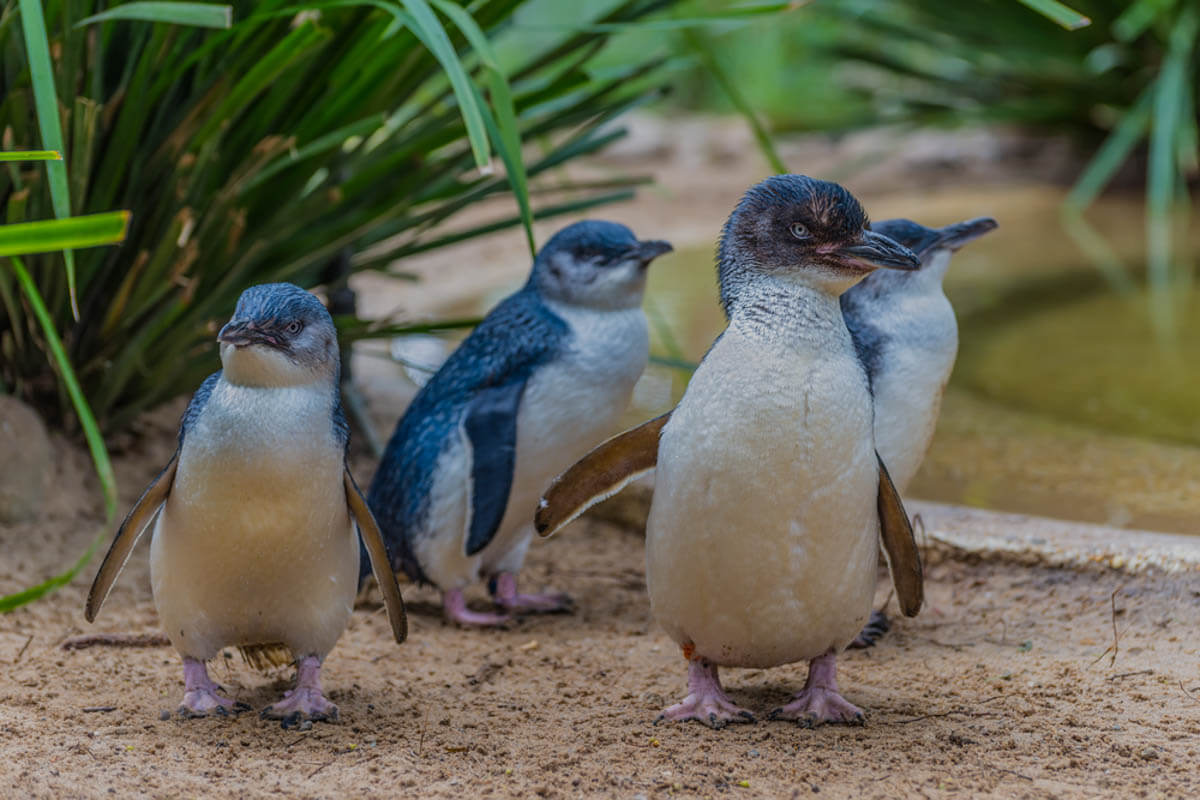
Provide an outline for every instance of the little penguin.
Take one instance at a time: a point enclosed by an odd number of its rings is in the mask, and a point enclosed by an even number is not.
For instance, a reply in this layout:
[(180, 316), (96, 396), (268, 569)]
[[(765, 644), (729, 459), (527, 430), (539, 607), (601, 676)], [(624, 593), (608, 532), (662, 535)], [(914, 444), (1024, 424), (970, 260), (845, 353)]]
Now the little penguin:
[(561, 476), (544, 495), (535, 519), (539, 532), (549, 536), (591, 505), (657, 464), (656, 483), (647, 526), (647, 584), (654, 616), (680, 647), (688, 664), (688, 696), (658, 719), (700, 721), (713, 727), (755, 719), (727, 697), (718, 678), (718, 666), (764, 668), (809, 659), (811, 663), (805, 688), (770, 716), (812, 726), (827, 722), (862, 723), (863, 712), (840, 695), (836, 680), (836, 655), (855, 637), (870, 614), (876, 574), (877, 542), (882, 538), (902, 611), (915, 616), (923, 601), (922, 567), (908, 518), (874, 444), (873, 409), (867, 376), (842, 317), (838, 296), (877, 267), (911, 270), (920, 266), (914, 253), (869, 227), (861, 203), (840, 185), (799, 175), (775, 175), (748, 190), (725, 224), (718, 248), (719, 295), (730, 322), (702, 360), (675, 410), (606, 442)]
[(941, 286), (953, 254), (963, 245), (997, 228), (997, 222), (989, 217), (980, 217), (933, 230), (906, 219), (887, 220), (872, 224), (872, 229), (909, 248), (921, 259), (921, 267), (914, 271), (881, 270), (871, 274), (839, 298), (845, 321), (867, 373), (874, 402), (876, 447), (900, 492), (906, 491), (923, 459), (933, 435), (943, 392), (956, 359), (958, 337), (955, 313)]
[[(956, 358), (958, 339), (956, 317), (942, 285), (953, 254), (962, 246), (999, 226), (991, 217), (981, 217), (933, 229), (903, 218), (872, 223), (871, 228), (910, 248), (922, 261), (918, 271), (878, 270), (840, 296), (843, 315), (867, 372), (874, 403), (876, 447), (900, 492), (905, 493), (927, 452), (935, 430), (942, 397)], [(870, 647), (890, 628), (890, 622), (882, 610), (876, 610), (852, 647)]]
[[(402, 569), (411, 579), (440, 588), (447, 620), (462, 625), (504, 625), (513, 613), (569, 611), (571, 599), (563, 594), (518, 593), (516, 578), (533, 534), (533, 516), (539, 496), (552, 479), (614, 430), (648, 361), (648, 325), (641, 306), (649, 263), (673, 248), (665, 241), (639, 240), (627, 226), (607, 221), (582, 221), (558, 231), (537, 254), (527, 284), (492, 310), (418, 393), (395, 428), (369, 490), (368, 501)], [(477, 612), (467, 607), (462, 590), (479, 580), (487, 581), (498, 612)]]
[(183, 660), (185, 690), (179, 713), (189, 718), (249, 709), (222, 695), (207, 673), (206, 664), (225, 646), (238, 646), (249, 663), (260, 668), (295, 661), (296, 687), (261, 714), (290, 724), (304, 720), (337, 720), (337, 708), (321, 693), (320, 668), (348, 623), (356, 597), (361, 537), (382, 592), (396, 642), (406, 638), (405, 609), (382, 536), (350, 472), (346, 461), (349, 431), (339, 395), (339, 353), (333, 320), (316, 296), (288, 283), (252, 286), (241, 294), (233, 317), (218, 333), (222, 369), (207, 378), (193, 396), (181, 420), (176, 451), (125, 518), (93, 582), (84, 614), (92, 622), (144, 529), (154, 520), (150, 557), (152, 590), (161, 625)]

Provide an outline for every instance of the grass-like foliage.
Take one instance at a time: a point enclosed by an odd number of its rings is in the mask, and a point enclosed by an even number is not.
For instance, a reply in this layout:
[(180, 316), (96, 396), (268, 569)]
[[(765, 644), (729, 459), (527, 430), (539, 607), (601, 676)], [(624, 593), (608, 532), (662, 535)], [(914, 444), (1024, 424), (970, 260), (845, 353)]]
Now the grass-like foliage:
[[(570, 159), (596, 151), (621, 132), (605, 124), (658, 91), (660, 58), (649, 52), (616, 70), (591, 67), (613, 32), (675, 5), (674, 0), (616, 0), (594, 26), (562, 27), (524, 42), (513, 20), (531, 0), (404, 0), (400, 2), (236, 2), (225, 16), (197, 3), (107, 3), (61, 0), (38, 4), (44, 9), (45, 52), (29, 39), (20, 11), (33, 3), (0, 2), (0, 126), (4, 150), (61, 150), (64, 162), (0, 164), (0, 203), (7, 223), (128, 210), (132, 215), (123, 245), (27, 256), (23, 265), (102, 428), (113, 431), (162, 401), (193, 389), (211, 368), (214, 331), (246, 285), (282, 279), (313, 287), (328, 279), (334, 266), (387, 270), (401, 257), (493, 230), (626, 197), (634, 178), (576, 187), (559, 178), (538, 192), (539, 180)], [(0, 384), (34, 403), (53, 420), (70, 418), (70, 394), (36, 310), (18, 285), (16, 271), (0, 267)], [(457, 212), (483, 199), (514, 191), (516, 210), (470, 226), (447, 224)], [(45, 123), (56, 104), (61, 127), (58, 143)], [(362, 325), (344, 319), (348, 339), (362, 335)]]

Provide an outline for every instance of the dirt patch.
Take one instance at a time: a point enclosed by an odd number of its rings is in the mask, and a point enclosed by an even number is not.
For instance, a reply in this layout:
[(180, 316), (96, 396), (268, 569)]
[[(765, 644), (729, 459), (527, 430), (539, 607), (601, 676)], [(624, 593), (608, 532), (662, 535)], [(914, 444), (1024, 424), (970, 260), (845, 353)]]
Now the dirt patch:
[[(63, 651), (65, 638), (92, 631), (156, 632), (145, 546), (138, 550), (95, 627), (84, 624), (81, 611), (90, 573), (46, 600), (0, 618), (0, 657), (6, 677), (0, 684), (0, 780), (22, 796), (292, 796), (577, 797), (855, 796), (1086, 797), (1114, 795), (1190, 797), (1200, 792), (1200, 585), (1196, 579), (1090, 574), (942, 560), (930, 566), (929, 605), (916, 620), (901, 620), (878, 647), (843, 657), (840, 681), (847, 698), (868, 710), (866, 727), (806, 730), (778, 721), (714, 731), (695, 725), (653, 725), (657, 712), (684, 694), (684, 666), (675, 648), (648, 615), (640, 536), (605, 523), (585, 521), (533, 549), (527, 584), (568, 589), (580, 604), (576, 615), (528, 618), (512, 630), (482, 632), (451, 629), (441, 621), (434, 592), (407, 586), (413, 632), (406, 646), (391, 644), (382, 608), (361, 608), (327, 663), (326, 683), (343, 721), (301, 733), (251, 716), (187, 721), (159, 716), (174, 709), (183, 691), (178, 656), (168, 647)], [(0, 528), (6, 570), (0, 590), (9, 591), (69, 560), (85, 546), (98, 519), (85, 455), (59, 441), (60, 492), (41, 525)], [(169, 452), (172, 408), (144, 422), (145, 439), (131, 440), (116, 462), (127, 505)], [(724, 677), (735, 701), (762, 712), (780, 704), (804, 681), (803, 665), (768, 670), (727, 670)], [(259, 676), (231, 653), (212, 672), (232, 695), (260, 709), (287, 687), (288, 671)]]

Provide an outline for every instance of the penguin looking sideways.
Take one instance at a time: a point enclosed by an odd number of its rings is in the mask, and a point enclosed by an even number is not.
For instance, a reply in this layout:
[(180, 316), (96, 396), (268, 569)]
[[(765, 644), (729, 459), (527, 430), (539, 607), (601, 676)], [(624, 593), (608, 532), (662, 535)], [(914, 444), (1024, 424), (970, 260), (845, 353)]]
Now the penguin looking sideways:
[[(446, 620), (463, 625), (503, 625), (516, 613), (566, 611), (572, 601), (564, 594), (520, 594), (516, 579), (533, 535), (533, 516), (539, 496), (552, 479), (614, 430), (648, 361), (648, 328), (641, 306), (649, 263), (673, 248), (663, 241), (639, 241), (628, 227), (613, 222), (583, 221), (559, 230), (537, 254), (527, 284), (492, 310), (420, 390), (397, 425), (369, 489), (368, 501), (402, 570), (411, 578), (440, 588)], [(487, 581), (498, 612), (476, 612), (466, 606), (463, 589), (480, 580)]]
[(181, 421), (177, 449), (159, 476), (148, 486), (120, 527), (93, 583), (84, 614), (92, 622), (146, 526), (154, 518), (150, 557), (152, 590), (161, 625), (183, 659), (185, 691), (178, 713), (188, 718), (248, 710), (248, 706), (220, 695), (205, 666), (225, 646), (238, 646), (249, 663), (260, 668), (296, 663), (296, 687), (261, 714), (289, 724), (303, 720), (336, 720), (337, 708), (322, 695), (320, 667), (347, 625), (356, 597), (360, 535), (380, 586), (396, 642), (405, 640), (407, 627), (403, 602), (381, 535), (346, 465), (349, 430), (342, 408), (338, 381), (340, 360), (333, 320), (316, 296), (288, 283), (253, 286), (241, 294), (233, 318), (218, 333), (222, 369), (207, 378), (192, 398)]
[(718, 677), (719, 666), (763, 668), (809, 659), (809, 675), (804, 689), (770, 716), (812, 726), (827, 722), (862, 723), (863, 712), (840, 695), (836, 680), (836, 656), (859, 632), (870, 613), (876, 577), (877, 543), (881, 538), (903, 613), (915, 616), (923, 601), (923, 572), (908, 517), (874, 445), (872, 401), (867, 376), (842, 317), (838, 296), (878, 267), (913, 271), (920, 263), (912, 252), (869, 227), (860, 202), (841, 186), (799, 175), (776, 175), (747, 190), (724, 227), (718, 250), (719, 295), (730, 322), (698, 367), (674, 411), (602, 444), (558, 479), (544, 495), (536, 517), (539, 532), (549, 536), (591, 505), (657, 465), (655, 488), (647, 525), (647, 584), (654, 616), (680, 647), (688, 665), (688, 696), (663, 712), (659, 719), (700, 721), (714, 727), (755, 719), (726, 696)]
[[(953, 254), (967, 243), (995, 229), (999, 224), (991, 217), (981, 217), (933, 229), (904, 218), (872, 223), (871, 228), (910, 248), (922, 261), (917, 271), (876, 270), (839, 298), (845, 320), (867, 373), (874, 402), (876, 447), (900, 493), (905, 493), (922, 462), (933, 437), (943, 394), (957, 356), (958, 334), (955, 313), (942, 287)], [(883, 610), (876, 610), (851, 647), (871, 647), (891, 626)]]
[(870, 228), (911, 249), (922, 261), (918, 271), (878, 270), (840, 296), (841, 309), (858, 353), (866, 369), (875, 406), (875, 445), (898, 489), (905, 493), (932, 441), (942, 396), (956, 358), (958, 337), (955, 313), (943, 290), (943, 281), (953, 254), (965, 244), (997, 228), (996, 220), (984, 216), (933, 230), (903, 218), (874, 223)]

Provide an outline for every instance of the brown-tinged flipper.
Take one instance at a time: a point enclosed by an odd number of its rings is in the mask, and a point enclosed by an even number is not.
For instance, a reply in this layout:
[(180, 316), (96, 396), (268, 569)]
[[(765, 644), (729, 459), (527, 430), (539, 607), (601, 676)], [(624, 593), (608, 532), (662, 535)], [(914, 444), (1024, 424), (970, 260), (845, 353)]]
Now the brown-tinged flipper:
[(403, 643), (407, 637), (407, 619), (405, 605), (387, 551), (382, 534), (368, 506), (350, 472), (347, 468), (344, 472), (344, 485), (348, 507), (357, 525), (361, 539), (366, 549), (374, 576), (382, 594), (396, 642)]
[(907, 616), (916, 616), (923, 603), (923, 569), (911, 522), (904, 508), (900, 497), (882, 460), (877, 454), (879, 469), (878, 508), (881, 540), (901, 610)]
[(85, 617), (88, 622), (93, 622), (139, 539), (169, 495), (176, 473), (179, 451), (177, 450), (161, 473), (149, 484), (120, 526), (92, 584), (85, 608)]
[(542, 537), (551, 536), (593, 506), (614, 495), (635, 479), (653, 469), (657, 465), (659, 437), (672, 412), (668, 412), (660, 416), (607, 440), (595, 448), (555, 480), (542, 496), (535, 517), (535, 527)]

